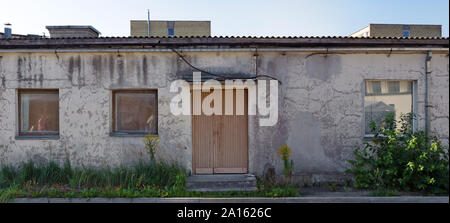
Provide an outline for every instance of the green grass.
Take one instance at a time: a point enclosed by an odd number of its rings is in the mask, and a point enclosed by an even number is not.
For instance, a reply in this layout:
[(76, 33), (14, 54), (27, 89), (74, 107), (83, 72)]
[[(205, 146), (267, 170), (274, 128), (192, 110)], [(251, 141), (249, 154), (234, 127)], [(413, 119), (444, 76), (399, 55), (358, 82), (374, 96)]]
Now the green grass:
[(385, 196), (399, 196), (399, 193), (397, 191), (388, 189), (379, 189), (369, 193), (370, 196), (384, 197)]
[(22, 190), (19, 189), (15, 186), (11, 186), (13, 187), (8, 187), (10, 188), (0, 190), (0, 202), (6, 202), (13, 199), (17, 197), (21, 197), (25, 195), (26, 193)]
[(150, 162), (148, 163), (140, 162), (130, 167), (107, 168), (103, 169), (83, 168), (72, 168), (68, 161), (61, 167), (53, 161), (42, 165), (35, 165), (32, 161), (22, 164), (19, 168), (15, 168), (8, 166), (4, 166), (0, 168), (0, 188), (7, 188), (14, 185), (20, 187), (24, 187), (32, 185), (36, 186), (69, 185), (73, 187), (82, 187), (86, 188), (97, 187), (110, 187), (137, 188), (149, 185), (166, 186), (170, 186), (175, 183), (177, 174), (186, 173), (183, 168), (176, 164), (170, 164), (166, 162)]
[(202, 192), (188, 191), (181, 189), (176, 189), (168, 187), (164, 188), (152, 187), (148, 186), (141, 189), (128, 189), (124, 188), (120, 189), (118, 188), (114, 189), (110, 188), (86, 188), (79, 190), (72, 189), (68, 191), (60, 190), (55, 188), (49, 189), (42, 189), (38, 191), (28, 191), (24, 189), (18, 189), (15, 185), (0, 192), (0, 202), (7, 202), (15, 198), (27, 197), (36, 198), (42, 197), (55, 198), (92, 198), (96, 197), (109, 198), (127, 198), (150, 197), (207, 197), (211, 198), (230, 197), (292, 197), (299, 196), (298, 190), (292, 186), (276, 187), (270, 189), (244, 192), (240, 191), (214, 192)]
[(41, 197), (59, 198), (63, 197), (74, 198), (83, 198), (102, 197), (109, 198), (118, 197), (125, 198), (148, 197), (276, 197), (299, 196), (298, 189), (291, 185), (270, 185), (259, 180), (258, 183), (258, 190), (247, 192), (234, 191), (222, 192), (194, 192), (185, 190), (186, 174), (186, 170), (176, 164), (172, 164), (165, 162), (150, 162), (146, 163), (140, 162), (130, 167), (107, 168), (103, 169), (81, 168), (72, 168), (67, 160), (61, 168), (56, 162), (51, 162), (41, 165), (36, 165), (30, 161), (15, 168), (8, 166), (4, 166), (0, 168), (0, 202), (6, 202), (19, 197), (30, 197), (34, 198)]

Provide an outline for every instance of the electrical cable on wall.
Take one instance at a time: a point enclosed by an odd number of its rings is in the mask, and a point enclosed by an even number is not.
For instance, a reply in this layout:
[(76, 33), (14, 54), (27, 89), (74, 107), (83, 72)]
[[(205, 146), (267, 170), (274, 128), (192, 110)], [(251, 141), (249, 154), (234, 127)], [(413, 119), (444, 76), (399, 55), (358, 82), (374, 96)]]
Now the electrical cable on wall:
[(276, 78), (269, 75), (255, 75), (251, 77), (235, 78), (233, 78), (217, 74), (212, 73), (196, 67), (186, 60), (183, 55), (181, 55), (178, 51), (173, 48), (170, 48), (173, 52), (177, 54), (177, 56), (181, 59), (188, 65), (192, 68), (203, 73), (213, 76), (225, 79), (252, 79), (256, 80), (259, 77), (266, 77), (271, 79), (276, 80), (281, 84), (281, 81)]

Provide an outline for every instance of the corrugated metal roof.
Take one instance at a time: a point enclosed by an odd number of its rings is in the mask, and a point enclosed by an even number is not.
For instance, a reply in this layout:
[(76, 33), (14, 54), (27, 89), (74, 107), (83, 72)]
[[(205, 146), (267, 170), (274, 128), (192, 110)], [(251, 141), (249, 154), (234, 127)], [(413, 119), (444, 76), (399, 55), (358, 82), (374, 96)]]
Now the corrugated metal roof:
[[(203, 38), (207, 38), (216, 39), (220, 38), (233, 39), (423, 39), (421, 40), (428, 39), (449, 39), (449, 37), (363, 37), (341, 36), (176, 36), (172, 37), (164, 36), (154, 36), (150, 37), (144, 36), (101, 36), (99, 37), (72, 37), (50, 38), (44, 38), (47, 39), (134, 39), (138, 38), (145, 39), (170, 39)], [(16, 39), (36, 39), (34, 38), (27, 38), (24, 35), (24, 38), (14, 38)]]
[(0, 49), (14, 49), (43, 48), (48, 49), (71, 48), (131, 48), (154, 47), (166, 48), (181, 47), (209, 47), (213, 46), (238, 47), (256, 47), (260, 48), (267, 47), (366, 47), (439, 47), (448, 48), (449, 44), (449, 37), (414, 37), (410, 38), (400, 37), (365, 37), (331, 36), (282, 36), (278, 37), (272, 36), (259, 37), (253, 36), (194, 36), (172, 37), (161, 37), (130, 36), (126, 37), (73, 37), (51, 38), (27, 38), (5, 39), (0, 40)]

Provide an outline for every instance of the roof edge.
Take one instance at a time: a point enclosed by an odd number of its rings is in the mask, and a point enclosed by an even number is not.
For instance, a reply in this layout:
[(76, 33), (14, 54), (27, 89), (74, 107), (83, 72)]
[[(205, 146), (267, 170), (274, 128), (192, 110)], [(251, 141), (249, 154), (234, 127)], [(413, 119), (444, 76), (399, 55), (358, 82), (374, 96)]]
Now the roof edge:
[(122, 47), (147, 48), (145, 47), (160, 48), (193, 47), (228, 47), (247, 48), (296, 47), (430, 47), (449, 48), (449, 41), (448, 37), (430, 38), (423, 37), (417, 38), (376, 37), (276, 37), (204, 37), (81, 37), (59, 38), (27, 38), (5, 39), (0, 39), (0, 48), (6, 49), (31, 48), (51, 49), (66, 48), (103, 48)]

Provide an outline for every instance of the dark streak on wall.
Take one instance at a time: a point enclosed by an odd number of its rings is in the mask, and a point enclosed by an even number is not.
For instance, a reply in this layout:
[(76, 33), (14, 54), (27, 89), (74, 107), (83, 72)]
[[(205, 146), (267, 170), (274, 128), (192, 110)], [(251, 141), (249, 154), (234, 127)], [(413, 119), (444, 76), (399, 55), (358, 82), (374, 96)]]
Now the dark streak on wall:
[(124, 80), (124, 60), (123, 62), (124, 58), (120, 56), (119, 55), (118, 62), (118, 69), (119, 81), (118, 79), (119, 84), (123, 84)]
[(109, 64), (110, 76), (110, 80), (112, 81), (114, 77), (115, 67), (115, 60), (113, 55), (110, 55), (109, 60)]
[(17, 61), (17, 80), (20, 82), (22, 78), (22, 65), (23, 61), (21, 57), (19, 57)]
[(73, 73), (74, 65), (74, 61), (73, 57), (70, 57), (69, 62), (68, 73), (69, 71), (68, 77), (71, 83), (72, 83), (73, 79)]
[(143, 59), (143, 66), (142, 64), (143, 68), (141, 69), (143, 69), (143, 73), (144, 83), (146, 86), (148, 79), (148, 71), (147, 58), (144, 54)]

